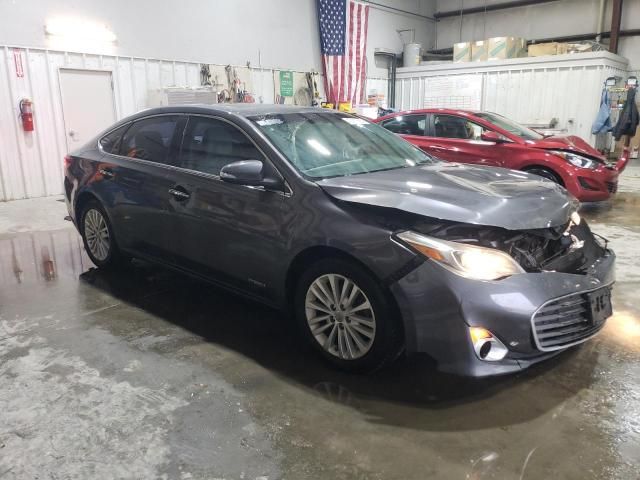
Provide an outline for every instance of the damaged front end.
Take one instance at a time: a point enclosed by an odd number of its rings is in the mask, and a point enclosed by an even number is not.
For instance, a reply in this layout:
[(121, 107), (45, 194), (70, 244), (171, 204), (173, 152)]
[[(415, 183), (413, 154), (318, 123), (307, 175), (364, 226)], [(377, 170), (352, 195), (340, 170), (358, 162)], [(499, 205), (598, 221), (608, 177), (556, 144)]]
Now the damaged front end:
[(407, 327), (416, 341), (408, 344), (407, 351), (425, 352), (435, 358), (441, 370), (458, 374), (480, 376), (518, 371), (592, 337), (600, 331), (611, 314), (611, 287), (615, 279), (615, 255), (607, 246), (606, 240), (593, 234), (586, 222), (574, 214), (566, 224), (542, 229), (509, 230), (504, 228), (396, 215), (394, 225), (386, 225), (396, 229), (395, 238), (427, 260), (391, 286), (403, 314), (414, 320)]
[(593, 234), (587, 223), (575, 213), (566, 225), (542, 229), (520, 230), (513, 231), (495, 227), (489, 227), (449, 222), (418, 221), (411, 229), (428, 236), (461, 243), (498, 249), (510, 255), (522, 268), (525, 272), (556, 272), (580, 274), (587, 274), (595, 261), (606, 254), (607, 240)]

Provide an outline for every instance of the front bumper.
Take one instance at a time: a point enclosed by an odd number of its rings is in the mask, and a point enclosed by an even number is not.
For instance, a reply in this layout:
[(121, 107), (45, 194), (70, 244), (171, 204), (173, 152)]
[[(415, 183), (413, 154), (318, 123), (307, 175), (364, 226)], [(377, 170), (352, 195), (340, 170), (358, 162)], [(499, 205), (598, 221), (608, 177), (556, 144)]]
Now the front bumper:
[(565, 186), (577, 199), (583, 202), (602, 201), (608, 199), (613, 194), (617, 192), (619, 171), (616, 167), (607, 167), (602, 165), (594, 169), (575, 168), (570, 177), (564, 178)]
[[(407, 352), (426, 352), (437, 361), (439, 370), (451, 373), (470, 376), (487, 376), (516, 372), (556, 355), (567, 348), (549, 352), (540, 351), (535, 344), (532, 327), (532, 317), (538, 308), (550, 300), (612, 284), (614, 280), (615, 254), (608, 250), (605, 255), (596, 261), (587, 275), (581, 275), (552, 272), (519, 274), (497, 281), (480, 281), (463, 278), (447, 270), (435, 262), (429, 260), (422, 263), (414, 270), (390, 286), (398, 304), (403, 318)], [(468, 326), (482, 327), (491, 331), (510, 351), (503, 360), (493, 362), (480, 360), (474, 352), (469, 335)]]

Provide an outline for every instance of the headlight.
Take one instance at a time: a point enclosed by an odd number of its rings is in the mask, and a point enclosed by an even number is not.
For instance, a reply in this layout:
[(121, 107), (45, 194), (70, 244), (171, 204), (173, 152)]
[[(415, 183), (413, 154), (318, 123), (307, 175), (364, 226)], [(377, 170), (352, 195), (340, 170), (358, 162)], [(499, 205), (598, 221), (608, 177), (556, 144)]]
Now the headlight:
[(414, 232), (407, 231), (397, 234), (398, 238), (423, 255), (438, 262), (451, 271), (466, 278), (481, 280), (495, 280), (519, 273), (524, 273), (523, 269), (510, 255), (495, 249), (475, 246), (433, 238)]
[(594, 160), (588, 158), (577, 154), (564, 151), (554, 151), (556, 150), (550, 152), (561, 157), (568, 162), (577, 167), (583, 168), (594, 169), (598, 166), (598, 162)]

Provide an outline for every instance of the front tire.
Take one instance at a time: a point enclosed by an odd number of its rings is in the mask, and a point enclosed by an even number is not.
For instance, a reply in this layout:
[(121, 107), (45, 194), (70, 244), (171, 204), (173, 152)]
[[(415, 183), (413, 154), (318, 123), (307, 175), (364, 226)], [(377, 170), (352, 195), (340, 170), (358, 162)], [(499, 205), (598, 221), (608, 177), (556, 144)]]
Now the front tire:
[(343, 370), (361, 373), (371, 372), (396, 359), (403, 345), (399, 318), (387, 295), (371, 274), (354, 262), (332, 258), (319, 261), (310, 266), (300, 278), (295, 298), (295, 312), (297, 322), (302, 334), (314, 349), (332, 365)]
[(107, 214), (101, 204), (95, 200), (91, 200), (85, 205), (81, 215), (80, 227), (85, 249), (93, 263), (100, 268), (113, 268), (122, 265), (126, 259), (121, 253), (118, 248), (113, 229), (109, 221)]
[(563, 185), (562, 181), (558, 175), (554, 172), (548, 169), (541, 167), (535, 167), (530, 169), (524, 170), (528, 173), (534, 174), (542, 177), (552, 181), (560, 185)]

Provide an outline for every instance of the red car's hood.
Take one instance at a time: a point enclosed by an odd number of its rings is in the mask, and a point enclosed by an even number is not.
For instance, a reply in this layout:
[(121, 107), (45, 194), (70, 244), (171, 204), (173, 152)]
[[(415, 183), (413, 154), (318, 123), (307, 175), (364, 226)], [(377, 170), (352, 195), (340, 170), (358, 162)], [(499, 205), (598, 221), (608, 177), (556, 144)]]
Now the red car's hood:
[(601, 160), (601, 161), (606, 163), (607, 159), (597, 150), (592, 147), (585, 141), (579, 137), (571, 135), (565, 136), (553, 136), (538, 140), (527, 141), (527, 144), (535, 148), (548, 149), (553, 149), (571, 151)]

